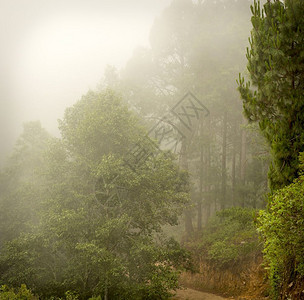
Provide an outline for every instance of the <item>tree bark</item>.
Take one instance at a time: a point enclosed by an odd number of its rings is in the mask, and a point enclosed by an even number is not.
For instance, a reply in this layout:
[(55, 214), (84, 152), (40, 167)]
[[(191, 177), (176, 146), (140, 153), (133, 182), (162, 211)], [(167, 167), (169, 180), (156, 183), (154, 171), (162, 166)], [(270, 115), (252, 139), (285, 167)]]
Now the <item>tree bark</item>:
[(237, 125), (236, 120), (233, 125), (233, 129), (232, 146), (232, 175), (231, 173), (232, 179), (232, 204), (235, 208), (236, 204), (236, 139)]
[[(244, 128), (242, 128), (241, 131), (241, 143), (240, 162), (240, 184), (243, 186), (245, 186), (246, 165), (246, 132)], [(241, 206), (244, 207), (245, 205), (245, 197), (242, 197)], [(247, 124), (246, 123), (245, 119), (243, 117), (243, 125)]]
[(222, 147), (222, 176), (221, 195), (221, 201), (220, 206), (221, 210), (225, 209), (226, 203), (226, 183), (227, 179), (226, 177), (226, 173), (227, 145), (227, 111), (224, 112), (223, 123), (223, 128)]
[(202, 209), (203, 193), (204, 175), (205, 171), (204, 158), (204, 153), (203, 134), (203, 120), (201, 120), (200, 125), (200, 159), (199, 186), (199, 195), (197, 203), (197, 229), (198, 231), (202, 230)]
[[(206, 214), (205, 218), (206, 217), (205, 223), (207, 223), (210, 217), (211, 211), (211, 198), (210, 194), (211, 190), (210, 180), (211, 170), (211, 154), (210, 149), (211, 139), (211, 135), (206, 146), (206, 177), (205, 175), (206, 181), (206, 193), (205, 200)], [(208, 132), (211, 133), (211, 123), (210, 116), (207, 120)]]
[[(188, 167), (187, 148), (186, 141), (187, 140), (183, 139), (181, 148), (180, 159), (180, 165), (184, 170), (188, 171), (189, 167)], [(191, 209), (185, 209), (184, 213), (185, 221), (185, 231), (188, 237), (189, 236), (194, 232), (192, 221)]]

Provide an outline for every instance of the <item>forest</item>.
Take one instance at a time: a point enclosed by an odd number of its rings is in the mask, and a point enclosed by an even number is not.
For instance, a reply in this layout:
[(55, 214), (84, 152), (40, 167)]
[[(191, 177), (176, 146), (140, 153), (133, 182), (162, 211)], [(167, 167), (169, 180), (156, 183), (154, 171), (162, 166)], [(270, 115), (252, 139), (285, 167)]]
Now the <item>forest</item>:
[(65, 108), (64, 115), (58, 122), (59, 137), (52, 135), (43, 127), (43, 120), (26, 122), (0, 174), (0, 299), (108, 300), (113, 299), (175, 299), (177, 290), (187, 288), (237, 299), (304, 299), (304, 14), (304, 1), (298, 0), (223, 0), (213, 1), (173, 0), (155, 20), (150, 31), (150, 47), (138, 47), (122, 69), (108, 65), (96, 89), (91, 89), (72, 105)]

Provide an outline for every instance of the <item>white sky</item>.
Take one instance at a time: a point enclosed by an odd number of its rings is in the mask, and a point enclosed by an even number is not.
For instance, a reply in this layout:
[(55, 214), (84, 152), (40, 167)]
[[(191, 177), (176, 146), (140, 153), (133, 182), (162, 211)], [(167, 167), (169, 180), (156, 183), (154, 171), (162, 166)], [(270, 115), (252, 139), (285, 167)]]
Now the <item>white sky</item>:
[(10, 146), (21, 130), (23, 121), (41, 120), (43, 126), (56, 135), (57, 119), (62, 117), (65, 108), (73, 104), (90, 88), (95, 88), (102, 78), (104, 70), (107, 64), (113, 65), (119, 68), (123, 67), (137, 46), (147, 46), (149, 42), (149, 32), (154, 20), (171, 1), (166, 0), (31, 0), (0, 0), (0, 142), (2, 153)]

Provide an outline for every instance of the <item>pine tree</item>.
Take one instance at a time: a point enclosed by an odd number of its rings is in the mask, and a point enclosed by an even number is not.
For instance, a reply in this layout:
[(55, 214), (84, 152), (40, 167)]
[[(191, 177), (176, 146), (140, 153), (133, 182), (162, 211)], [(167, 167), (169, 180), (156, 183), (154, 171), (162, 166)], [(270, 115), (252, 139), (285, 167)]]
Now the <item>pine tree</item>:
[(287, 0), (283, 2), (276, 0), (268, 2), (261, 8), (260, 2), (255, 1), (251, 8), (253, 16), (251, 20), (253, 27), (249, 41), (251, 46), (247, 49), (248, 69), (251, 78), (247, 83), (241, 75), (238, 84), (243, 103), (245, 114), (249, 121), (257, 121), (262, 132), (270, 144), (273, 160), (269, 173), (270, 186), (272, 190), (277, 189), (291, 183), (298, 175), (298, 158), (299, 152), (304, 151), (304, 17), (304, 1), (298, 0)]

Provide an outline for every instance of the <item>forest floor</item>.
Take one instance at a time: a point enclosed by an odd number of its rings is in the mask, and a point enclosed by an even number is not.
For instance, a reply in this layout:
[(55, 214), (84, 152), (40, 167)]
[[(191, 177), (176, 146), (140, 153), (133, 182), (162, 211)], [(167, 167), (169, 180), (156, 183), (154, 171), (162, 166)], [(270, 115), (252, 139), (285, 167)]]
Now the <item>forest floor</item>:
[(229, 298), (225, 298), (212, 294), (203, 292), (187, 288), (185, 289), (181, 289), (176, 291), (176, 295), (171, 299), (176, 300), (222, 300), (227, 299)]

